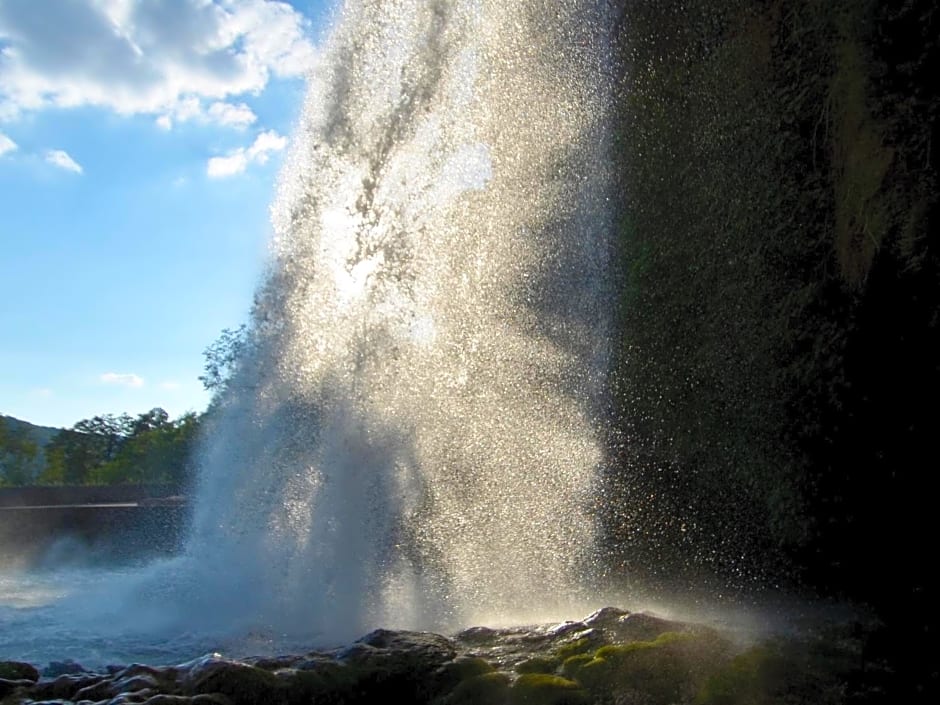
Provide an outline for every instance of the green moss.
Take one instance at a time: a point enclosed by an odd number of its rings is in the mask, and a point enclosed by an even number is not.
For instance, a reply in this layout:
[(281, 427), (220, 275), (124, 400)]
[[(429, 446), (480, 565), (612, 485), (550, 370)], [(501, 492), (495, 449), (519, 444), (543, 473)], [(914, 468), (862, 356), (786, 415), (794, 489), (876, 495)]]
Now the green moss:
[(510, 692), (510, 704), (515, 705), (584, 705), (590, 701), (588, 693), (576, 682), (559, 676), (541, 673), (527, 673), (519, 677), (513, 685)]
[(593, 654), (579, 654), (569, 657), (563, 662), (561, 670), (563, 675), (570, 678), (577, 678), (580, 669), (587, 663), (593, 660)]
[(618, 645), (609, 645), (599, 648), (595, 654), (595, 658), (619, 658), (633, 652), (659, 648), (679, 643), (689, 642), (695, 639), (695, 635), (683, 632), (673, 632), (669, 631), (661, 634), (651, 641), (639, 641)]
[(555, 652), (558, 657), (564, 660), (571, 656), (585, 653), (591, 650), (592, 646), (591, 640), (585, 637), (559, 647)]
[(473, 677), (493, 672), (495, 670), (494, 666), (484, 659), (477, 657), (458, 657), (444, 666), (443, 669), (446, 675), (457, 680), (464, 680)]
[(566, 660), (563, 671), (593, 693), (599, 695), (619, 691), (633, 691), (640, 694), (642, 700), (653, 705), (670, 703), (686, 699), (698, 689), (701, 681), (709, 672), (708, 664), (713, 656), (719, 652), (718, 645), (704, 635), (674, 632), (665, 632), (652, 641), (641, 641), (618, 645), (609, 645), (599, 648), (590, 659), (581, 658)]
[(748, 650), (734, 658), (727, 667), (710, 677), (704, 684), (697, 695), (695, 701), (696, 705), (761, 705), (776, 702), (776, 693), (785, 680), (787, 670), (785, 662), (778, 653), (765, 646), (760, 646)]
[(500, 705), (508, 701), (511, 680), (508, 674), (501, 672), (494, 671), (471, 677), (459, 683), (449, 695), (439, 702), (443, 705), (479, 705), (484, 703), (488, 705)]

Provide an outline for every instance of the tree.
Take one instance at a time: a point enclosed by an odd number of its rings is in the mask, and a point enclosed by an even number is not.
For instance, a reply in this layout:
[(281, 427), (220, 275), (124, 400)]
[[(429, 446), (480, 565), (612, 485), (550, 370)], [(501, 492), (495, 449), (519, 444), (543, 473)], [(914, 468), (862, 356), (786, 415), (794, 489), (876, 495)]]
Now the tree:
[(93, 468), (88, 476), (88, 481), (97, 484), (170, 484), (178, 487), (188, 483), (191, 465), (190, 461), (199, 428), (199, 417), (192, 413), (186, 414), (174, 421), (170, 421), (167, 413), (162, 408), (155, 408), (128, 422), (130, 434), (124, 438), (115, 456)]
[(0, 485), (17, 486), (28, 484), (32, 482), (36, 471), (36, 462), (39, 452), (37, 444), (24, 433), (16, 429), (4, 419), (0, 418)]
[(247, 325), (243, 324), (236, 329), (223, 329), (220, 335), (203, 353), (205, 360), (205, 374), (199, 377), (205, 389), (214, 393), (214, 401), (219, 398), (226, 389), (240, 363), (243, 359), (247, 350), (249, 341), (249, 334)]
[(45, 482), (56, 484), (85, 484), (93, 470), (106, 459), (108, 440), (92, 432), (79, 430), (86, 427), (83, 421), (78, 423), (71, 429), (62, 429), (50, 442), (46, 451), (47, 460), (46, 467), (41, 475)]

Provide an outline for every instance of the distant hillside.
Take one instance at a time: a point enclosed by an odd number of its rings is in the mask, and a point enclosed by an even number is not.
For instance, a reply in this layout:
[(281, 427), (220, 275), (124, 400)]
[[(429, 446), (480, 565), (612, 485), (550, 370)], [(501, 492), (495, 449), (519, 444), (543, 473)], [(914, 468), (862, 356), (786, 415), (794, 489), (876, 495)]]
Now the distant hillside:
[(25, 435), (31, 441), (35, 443), (41, 449), (50, 442), (53, 437), (62, 429), (53, 427), (39, 426), (11, 416), (0, 414), (0, 424), (4, 424), (9, 431), (17, 436), (21, 437)]

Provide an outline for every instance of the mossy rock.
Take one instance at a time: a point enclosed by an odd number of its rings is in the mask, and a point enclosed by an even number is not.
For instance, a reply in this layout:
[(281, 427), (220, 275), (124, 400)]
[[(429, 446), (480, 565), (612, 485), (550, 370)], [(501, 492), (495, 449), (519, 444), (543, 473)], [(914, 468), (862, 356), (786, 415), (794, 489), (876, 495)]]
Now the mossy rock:
[(594, 655), (589, 653), (584, 654), (579, 654), (571, 656), (564, 661), (561, 668), (562, 675), (572, 679), (577, 679), (580, 671), (583, 666), (594, 659)]
[(462, 682), (484, 675), (493, 673), (495, 669), (491, 663), (480, 657), (462, 656), (442, 666), (429, 684), (430, 690), (439, 695), (453, 692)]
[(503, 672), (492, 671), (465, 679), (447, 696), (439, 701), (440, 705), (503, 705), (508, 703), (511, 679), (509, 675)]
[(582, 657), (567, 659), (563, 670), (591, 692), (597, 695), (629, 691), (638, 693), (642, 701), (655, 705), (677, 702), (690, 699), (714, 667), (713, 660), (717, 652), (713, 643), (704, 636), (690, 633), (666, 632), (652, 641), (633, 642), (621, 645), (608, 645), (597, 650), (589, 661)]
[(563, 660), (575, 655), (583, 654), (592, 650), (594, 646), (591, 639), (584, 637), (559, 647), (555, 652), (557, 656)]
[(576, 682), (559, 676), (542, 673), (527, 673), (520, 676), (511, 687), (509, 701), (511, 705), (587, 705), (590, 701), (589, 694)]
[(473, 677), (493, 672), (495, 669), (491, 663), (482, 658), (466, 656), (462, 656), (455, 659), (441, 668), (443, 672), (454, 677), (458, 680), (463, 680)]
[(537, 656), (526, 660), (516, 665), (515, 672), (522, 674), (553, 674), (559, 667), (563, 661), (561, 657), (549, 657)]
[(12, 661), (0, 661), (0, 679), (15, 681), (16, 680), (29, 680), (35, 682), (39, 680), (40, 674), (38, 670), (30, 664), (22, 662)]
[(696, 705), (759, 705), (776, 702), (776, 694), (786, 682), (788, 669), (785, 659), (776, 651), (766, 646), (758, 646), (750, 649), (735, 657), (725, 668), (708, 678), (697, 695), (695, 701)]

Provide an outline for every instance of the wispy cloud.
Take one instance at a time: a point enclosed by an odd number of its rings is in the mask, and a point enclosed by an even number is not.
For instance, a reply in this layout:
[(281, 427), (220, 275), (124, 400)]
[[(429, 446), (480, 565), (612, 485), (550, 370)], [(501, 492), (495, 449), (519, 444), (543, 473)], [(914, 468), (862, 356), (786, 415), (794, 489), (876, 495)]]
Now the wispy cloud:
[(243, 103), (233, 104), (221, 102), (216, 102), (209, 106), (208, 111), (208, 115), (212, 120), (224, 125), (236, 127), (246, 127), (254, 123), (258, 118), (251, 109)]
[(158, 127), (165, 130), (171, 130), (175, 124), (191, 121), (203, 123), (212, 123), (242, 129), (257, 121), (257, 117), (250, 107), (243, 103), (214, 102), (206, 108), (198, 99), (189, 98), (179, 103), (171, 112), (159, 116), (155, 121)]
[(53, 390), (49, 388), (37, 388), (33, 390), (33, 394), (38, 397), (43, 398), (50, 398), (54, 396)]
[(99, 380), (101, 383), (132, 388), (139, 388), (144, 386), (145, 382), (143, 378), (135, 374), (129, 373), (122, 373), (108, 372), (100, 375)]
[(16, 143), (6, 135), (0, 132), (0, 157), (7, 153), (14, 151), (18, 148)]
[(272, 153), (283, 150), (287, 144), (287, 139), (272, 130), (261, 132), (249, 147), (236, 149), (225, 156), (209, 158), (207, 166), (207, 173), (210, 178), (223, 178), (233, 176), (245, 171), (250, 163), (265, 164)]
[(171, 4), (138, 0), (72, 0), (68, 2), (36, 2), (32, 0), (2, 0), (0, 10), (0, 119), (40, 109), (97, 106), (123, 114), (150, 114), (166, 129), (176, 122), (197, 119), (238, 127), (252, 124), (256, 117), (245, 104), (231, 102), (231, 97), (259, 93), (273, 77), (301, 77), (312, 64), (315, 49), (308, 38), (309, 21), (288, 3), (276, 0), (177, 0)]
[(160, 388), (167, 391), (174, 391), (178, 390), (183, 386), (177, 381), (170, 380), (159, 383)]
[(48, 150), (45, 154), (45, 160), (58, 168), (78, 174), (83, 174), (83, 169), (65, 150)]

